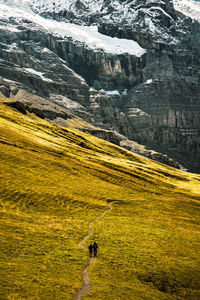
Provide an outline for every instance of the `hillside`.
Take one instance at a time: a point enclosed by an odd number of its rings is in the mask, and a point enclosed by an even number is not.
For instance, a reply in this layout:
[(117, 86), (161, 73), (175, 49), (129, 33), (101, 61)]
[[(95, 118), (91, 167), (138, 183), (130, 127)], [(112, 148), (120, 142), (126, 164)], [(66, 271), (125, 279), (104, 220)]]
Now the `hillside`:
[(0, 201), (0, 232), (1, 236), (0, 263), (1, 267), (0, 286), (0, 299), (72, 299), (74, 294), (82, 285), (81, 272), (88, 261), (88, 255), (77, 245), (88, 233), (89, 222), (93, 221), (107, 209), (107, 203), (112, 201), (112, 210), (94, 224), (95, 234), (90, 239), (99, 243), (99, 255), (90, 269), (90, 274), (93, 284), (92, 291), (83, 299), (200, 299), (199, 253), (200, 249), (200, 176), (183, 172), (134, 154), (119, 147), (77, 130), (58, 127), (30, 112), (30, 107), (16, 105), (16, 102), (1, 98), (0, 105), (0, 166), (1, 170)]

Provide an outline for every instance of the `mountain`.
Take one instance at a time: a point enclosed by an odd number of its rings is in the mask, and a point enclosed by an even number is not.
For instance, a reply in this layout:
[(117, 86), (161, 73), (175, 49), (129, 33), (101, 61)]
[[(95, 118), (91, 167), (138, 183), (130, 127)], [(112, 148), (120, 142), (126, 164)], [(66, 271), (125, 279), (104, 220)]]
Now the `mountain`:
[[(190, 1), (165, 1), (159, 0), (143, 1), (139, 0), (113, 1), (106, 0), (96, 1), (87, 0), (69, 1), (58, 0), (46, 1), (11, 1), (1, 0), (0, 33), (0, 72), (1, 80), (0, 90), (3, 96), (13, 98), (20, 97), (18, 93), (30, 93), (33, 106), (35, 97), (45, 98), (48, 103), (48, 111), (53, 110), (52, 114), (44, 109), (45, 113), (53, 119), (66, 119), (66, 115), (70, 113), (82, 118), (88, 123), (103, 130), (110, 130), (124, 136), (130, 141), (137, 142), (159, 153), (159, 157), (170, 157), (190, 171), (199, 172), (200, 146), (200, 111), (199, 107), (200, 95), (199, 81), (200, 69), (200, 42), (199, 3)], [(67, 109), (65, 115), (56, 114), (57, 105), (62, 106), (62, 110)]]
[[(0, 165), (1, 169), (0, 202), (0, 231), (1, 235), (0, 252), (1, 273), (0, 280), (0, 299), (71, 299), (82, 286), (81, 272), (88, 263), (89, 255), (77, 245), (89, 234), (89, 223), (93, 221), (94, 235), (85, 244), (86, 248), (95, 238), (99, 245), (99, 253), (90, 269), (90, 275), (93, 284), (86, 298), (107, 300), (118, 299), (198, 299), (200, 295), (199, 253), (200, 249), (199, 229), (200, 207), (200, 176), (175, 169), (132, 153), (122, 148), (77, 130), (57, 126), (52, 124), (27, 105), (1, 98), (0, 103)], [(111, 203), (112, 211), (106, 213), (103, 218), (96, 220), (107, 209), (107, 203)]]

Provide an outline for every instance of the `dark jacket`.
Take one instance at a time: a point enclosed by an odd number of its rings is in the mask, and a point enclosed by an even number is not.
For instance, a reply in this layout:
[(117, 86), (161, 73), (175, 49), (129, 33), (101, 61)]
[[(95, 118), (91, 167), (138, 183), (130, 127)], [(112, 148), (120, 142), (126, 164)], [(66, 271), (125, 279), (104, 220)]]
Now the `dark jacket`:
[(96, 251), (97, 250), (98, 246), (96, 242), (94, 242), (93, 247)]

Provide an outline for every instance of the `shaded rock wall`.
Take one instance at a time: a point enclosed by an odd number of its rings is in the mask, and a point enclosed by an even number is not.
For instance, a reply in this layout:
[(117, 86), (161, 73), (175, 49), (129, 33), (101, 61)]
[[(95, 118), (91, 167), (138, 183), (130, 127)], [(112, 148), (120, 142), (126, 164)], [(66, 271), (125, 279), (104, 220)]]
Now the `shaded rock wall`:
[(130, 88), (138, 83), (142, 81), (142, 70), (146, 63), (145, 60), (145, 55), (138, 57), (127, 54), (125, 55), (117, 55), (106, 53), (102, 51), (95, 51), (86, 47), (80, 43), (75, 43), (73, 40), (69, 39), (60, 40), (53, 37), (50, 34), (48, 37), (48, 47), (67, 62), (69, 67), (73, 69), (77, 73), (83, 76), (87, 83), (97, 89), (103, 89), (110, 90), (119, 89)]
[[(137, 57), (126, 54), (122, 55), (114, 55), (95, 50), (89, 49), (84, 45), (69, 38), (62, 39), (51, 35), (42, 29), (29, 23), (21, 23), (15, 20), (10, 20), (19, 30), (15, 32), (0, 29), (0, 75), (5, 78), (19, 82), (30, 89), (46, 97), (50, 97), (52, 102), (66, 107), (89, 122), (102, 128), (116, 131), (151, 148), (175, 158), (190, 170), (199, 172), (200, 135), (200, 24), (184, 16), (173, 9), (172, 1), (118, 1), (121, 6), (120, 11), (111, 0), (103, 2), (102, 10), (95, 14), (90, 12), (89, 8), (84, 9), (76, 6), (80, 13), (77, 18), (80, 24), (97, 24), (101, 32), (113, 36), (137, 40), (147, 51), (143, 56)], [(0, 91), (6, 95), (13, 93), (5, 84), (0, 86)], [(30, 68), (42, 73), (44, 78), (32, 74), (25, 69)], [(73, 18), (66, 12), (62, 19)], [(59, 14), (53, 14), (55, 18), (60, 18)], [(116, 89), (118, 90), (118, 94), (110, 92)]]

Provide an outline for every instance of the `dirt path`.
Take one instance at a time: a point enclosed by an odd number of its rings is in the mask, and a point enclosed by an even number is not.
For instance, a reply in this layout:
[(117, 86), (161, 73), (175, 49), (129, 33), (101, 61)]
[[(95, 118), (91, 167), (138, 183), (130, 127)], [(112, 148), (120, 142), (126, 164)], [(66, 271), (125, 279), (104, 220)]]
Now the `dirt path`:
[[(90, 267), (93, 263), (95, 258), (93, 256), (85, 267), (82, 272), (83, 284), (80, 290), (77, 291), (73, 298), (73, 300), (81, 300), (84, 295), (88, 293), (89, 293), (90, 289), (91, 289), (92, 283), (89, 276), (89, 269)], [(86, 251), (88, 252), (88, 248), (87, 248), (82, 244), (93, 235), (94, 231), (92, 227), (92, 224), (100, 219), (108, 212), (112, 210), (111, 204), (109, 203), (107, 204), (109, 208), (105, 211), (94, 221), (89, 224), (90, 233), (79, 243), (79, 247), (80, 247)]]

